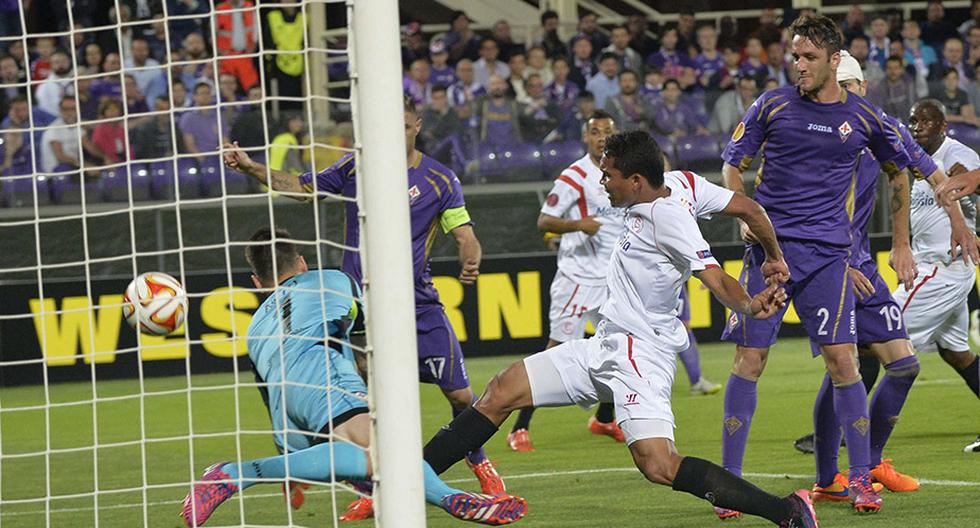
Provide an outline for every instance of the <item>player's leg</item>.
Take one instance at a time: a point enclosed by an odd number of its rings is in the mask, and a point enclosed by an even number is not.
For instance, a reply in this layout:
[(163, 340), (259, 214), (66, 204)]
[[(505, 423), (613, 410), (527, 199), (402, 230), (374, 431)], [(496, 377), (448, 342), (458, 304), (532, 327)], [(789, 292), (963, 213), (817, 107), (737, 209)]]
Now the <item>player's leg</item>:
[[(512, 450), (520, 452), (530, 452), (534, 451), (533, 443), (530, 438), (530, 422), (535, 410), (533, 406), (520, 409), (517, 417), (507, 438), (508, 444)], [(545, 349), (549, 349), (559, 345), (562, 341), (557, 341), (551, 336)], [(552, 324), (552, 336), (555, 336), (555, 328)]]
[(888, 459), (882, 460), (882, 453), (898, 420), (905, 402), (920, 369), (919, 362), (912, 349), (911, 342), (905, 338), (870, 344), (869, 349), (876, 355), (884, 367), (885, 375), (873, 394), (869, 408), (871, 421), (870, 442), (870, 463), (872, 479), (881, 483), (892, 492), (905, 492), (917, 490), (920, 485), (916, 479), (896, 471)]
[[(881, 365), (878, 359), (870, 351), (859, 349), (859, 371), (867, 392), (871, 394), (881, 369)], [(794, 441), (794, 448), (805, 454), (815, 454), (815, 433), (812, 432), (799, 438)], [(836, 426), (836, 417), (832, 415), (829, 422), (836, 433), (829, 433), (835, 435), (839, 442), (843, 441)], [(817, 413), (822, 412), (816, 408), (825, 403), (818, 395), (815, 404), (815, 425)], [(832, 413), (832, 400), (827, 400), (826, 404)], [(823, 437), (830, 446), (830, 437), (825, 433)], [(818, 482), (820, 473), (818, 468)]]

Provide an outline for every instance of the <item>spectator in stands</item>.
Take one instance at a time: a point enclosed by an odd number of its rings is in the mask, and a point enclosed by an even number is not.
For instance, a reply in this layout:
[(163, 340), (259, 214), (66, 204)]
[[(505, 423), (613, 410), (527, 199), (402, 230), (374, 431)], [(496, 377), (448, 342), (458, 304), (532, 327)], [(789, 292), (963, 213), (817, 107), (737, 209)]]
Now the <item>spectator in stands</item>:
[(93, 81), (90, 90), (93, 98), (98, 101), (101, 109), (101, 99), (107, 97), (121, 100), (123, 96), (123, 91), (122, 80), (120, 74), (120, 66), (119, 55), (116, 53), (110, 53), (105, 56), (102, 67), (104, 75)]
[[(276, 80), (279, 96), (300, 98), (303, 94), (303, 74), (305, 70), (304, 46), (305, 42), (306, 18), (298, 6), (284, 4), (278, 8), (268, 11), (266, 17), (269, 39), (278, 53), (273, 57), (266, 57), (266, 81), (271, 77)], [(302, 103), (298, 101), (280, 101), (280, 108), (295, 111), (302, 110)]]
[(660, 70), (653, 66), (648, 66), (645, 72), (644, 83), (640, 88), (640, 92), (653, 106), (660, 105), (660, 95), (662, 91), (665, 78)]
[(699, 83), (702, 88), (708, 89), (712, 77), (724, 67), (724, 61), (722, 55), (718, 50), (717, 41), (717, 32), (713, 24), (703, 24), (697, 31), (698, 46), (701, 50), (695, 57), (693, 61), (693, 66), (697, 74)]
[(615, 53), (609, 52), (605, 52), (600, 56), (599, 63), (599, 71), (586, 85), (586, 89), (594, 95), (595, 104), (597, 108), (604, 108), (607, 98), (618, 95), (619, 91), (619, 86), (617, 75), (619, 68), (619, 58)]
[(0, 166), (0, 175), (6, 176), (30, 174), (33, 170), (33, 164), (29, 134), (19, 130), (29, 128), (30, 111), (26, 97), (20, 96), (11, 101), (10, 108), (6, 118), (0, 123), (0, 127), (3, 131), (3, 160)]
[(942, 53), (942, 59), (931, 66), (928, 80), (933, 82), (946, 80), (946, 70), (953, 67), (957, 72), (961, 90), (965, 89), (968, 85), (973, 75), (973, 66), (966, 63), (964, 56), (963, 42), (957, 38), (950, 38), (945, 43)]
[(150, 119), (131, 130), (130, 135), (133, 144), (134, 158), (140, 160), (166, 158), (173, 155), (173, 121), (171, 116), (169, 99), (165, 96), (160, 96), (154, 100), (154, 114)]
[[(83, 123), (97, 119), (99, 102), (92, 94), (91, 87), (94, 81), (90, 78), (78, 78), (76, 86), (76, 95), (78, 104), (77, 109), (80, 121)], [(80, 74), (87, 73), (80, 70)]]
[[(199, 161), (203, 161), (204, 154), (216, 152), (218, 148), (220, 136), (228, 134), (219, 134), (217, 115), (213, 108), (207, 108), (213, 101), (211, 86), (201, 81), (194, 87), (194, 109), (183, 113), (179, 118), (178, 125), (186, 152), (196, 154)], [(230, 123), (221, 124), (230, 128)]]
[(868, 60), (869, 48), (868, 38), (863, 35), (858, 35), (853, 38), (849, 46), (849, 52), (858, 62), (861, 66), (866, 81), (868, 81), (869, 86), (874, 86), (884, 77), (884, 73), (880, 66), (876, 62)]
[(133, 76), (140, 91), (145, 96), (147, 101), (155, 101), (157, 97), (165, 95), (167, 91), (166, 77), (158, 61), (150, 56), (150, 47), (146, 38), (142, 36), (133, 37), (131, 48), (131, 54), (124, 62), (125, 70), (133, 70), (126, 73)]
[(16, 40), (8, 43), (7, 53), (16, 60), (22, 81), (25, 82), (29, 79), (29, 64), (25, 50), (23, 40)]
[(306, 126), (304, 119), (300, 113), (291, 113), (284, 118), (285, 122), (281, 132), (272, 139), (269, 151), (269, 167), (273, 169), (287, 172), (294, 175), (298, 175), (308, 170), (302, 158), (302, 152), (299, 147), (303, 142)]
[(522, 52), (516, 52), (510, 56), (508, 63), (510, 74), (508, 81), (509, 87), (508, 92), (510, 96), (520, 103), (527, 103), (527, 94), (524, 86), (526, 69), (525, 54)]
[(497, 75), (507, 80), (510, 75), (509, 66), (498, 59), (499, 55), (499, 48), (496, 41), (491, 37), (486, 37), (481, 40), (480, 49), (480, 59), (474, 63), (475, 76), (476, 82), (483, 86), (487, 86), (491, 75)]
[(759, 17), (759, 25), (753, 33), (752, 36), (759, 38), (762, 48), (766, 47), (773, 42), (781, 41), (782, 37), (782, 31), (776, 23), (777, 19), (775, 11), (772, 7), (762, 8)]
[(620, 93), (607, 99), (604, 110), (612, 116), (618, 130), (625, 132), (636, 130), (649, 130), (653, 117), (654, 109), (648, 98), (639, 93), (639, 81), (635, 74), (632, 70), (622, 70), (618, 77), (620, 89)]
[(758, 85), (761, 85), (768, 76), (768, 68), (762, 59), (763, 47), (761, 39), (752, 35), (746, 40), (745, 52), (746, 56), (740, 65), (740, 74), (750, 76), (756, 79)]
[(453, 67), (448, 64), (449, 54), (447, 48), (442, 40), (437, 39), (431, 42), (429, 50), (430, 61), (431, 59), (429, 81), (434, 86), (450, 87), (456, 80), (456, 76)]
[(447, 91), (450, 103), (462, 120), (468, 120), (473, 114), (475, 105), (477, 98), (486, 94), (486, 89), (481, 85), (475, 81), (475, 75), (473, 63), (468, 59), (461, 59), (456, 66), (456, 75), (458, 80)]
[(414, 20), (403, 26), (402, 33), (402, 63), (407, 68), (413, 61), (426, 58), (428, 54), (428, 45), (422, 33), (420, 23)]
[(592, 52), (591, 59), (595, 59), (601, 51), (610, 44), (609, 40), (599, 29), (597, 22), (597, 15), (591, 12), (583, 11), (579, 18), (577, 29), (577, 34), (569, 41), (569, 47), (574, 50), (578, 38), (583, 37), (587, 39), (590, 43)]
[(191, 33), (201, 33), (204, 29), (203, 23), (209, 20), (202, 16), (198, 18), (186, 17), (190, 15), (203, 15), (209, 12), (210, 6), (210, 2), (205, 0), (167, 0), (167, 14), (174, 18), (167, 22), (169, 26), (169, 31), (174, 44), (181, 42)]
[(548, 134), (557, 127), (561, 119), (561, 111), (557, 105), (550, 100), (542, 80), (537, 74), (530, 74), (526, 80), (525, 85), (529, 101), (523, 106), (520, 120), (523, 139), (540, 144)]
[(26, 96), (26, 85), (22, 83), (16, 60), (9, 55), (0, 56), (0, 84), (6, 85), (0, 89), (0, 115), (7, 115), (10, 107), (10, 102), (18, 96)]
[(570, 69), (567, 58), (559, 56), (552, 60), (553, 81), (546, 86), (546, 90), (549, 100), (556, 104), (563, 114), (569, 111), (574, 107), (576, 96), (580, 90), (578, 86), (569, 80)]
[(524, 74), (525, 80), (532, 74), (539, 76), (546, 85), (553, 81), (553, 74), (545, 50), (540, 47), (533, 47), (528, 50), (527, 59), (527, 65)]
[(59, 50), (50, 55), (50, 67), (48, 77), (36, 88), (34, 103), (36, 107), (52, 115), (58, 115), (61, 101), (65, 94), (67, 88), (72, 86), (71, 78), (73, 77), (71, 60), (65, 52)]
[(730, 134), (741, 120), (758, 95), (758, 91), (754, 76), (743, 76), (738, 78), (737, 89), (728, 91), (723, 94), (715, 101), (708, 127), (709, 131), (715, 134), (722, 135)]
[(521, 112), (518, 103), (507, 95), (507, 85), (504, 79), (497, 75), (490, 77), (488, 95), (482, 98), (476, 106), (476, 118), (479, 141), (495, 149), (502, 149), (522, 141), (522, 133), (520, 123)]
[(856, 36), (865, 34), (864, 28), (865, 14), (862, 8), (858, 5), (854, 3), (849, 10), (844, 20), (840, 25), (845, 41), (848, 42)]
[(247, 91), (247, 100), (253, 104), (244, 106), (244, 110), (238, 113), (231, 125), (230, 134), (231, 140), (237, 142), (243, 148), (264, 147), (267, 142), (265, 120), (261, 103), (262, 95), (262, 85), (255, 85)]
[(194, 61), (180, 66), (174, 66), (174, 75), (179, 75), (185, 86), (193, 86), (200, 80), (208, 80), (213, 83), (213, 78), (209, 79), (205, 72), (210, 68), (210, 61), (205, 60), (210, 58), (204, 38), (200, 33), (194, 32), (185, 36), (182, 42), (182, 46), (178, 53), (178, 60), (183, 61)]
[(778, 82), (778, 86), (784, 86), (791, 83), (789, 69), (789, 65), (785, 59), (785, 52), (782, 42), (773, 42), (767, 48), (766, 77), (774, 79)]
[[(233, 103), (243, 99), (239, 93), (240, 88), (236, 77), (228, 73), (224, 73), (219, 76), (218, 91), (218, 100), (222, 103)], [(238, 106), (230, 106), (227, 108), (243, 108)]]
[(509, 23), (505, 19), (501, 19), (494, 23), (492, 30), (492, 36), (496, 41), (500, 50), (499, 57), (509, 59), (514, 52), (523, 52), (525, 48), (523, 44), (517, 43), (513, 40)]
[(964, 39), (968, 38), (969, 32), (973, 27), (980, 27), (980, 0), (972, 0), (970, 4), (970, 18), (962, 23), (957, 29), (960, 34)]
[[(169, 62), (170, 50), (179, 46), (171, 46), (167, 39), (167, 25), (162, 14), (155, 14), (153, 18), (150, 31), (143, 34), (148, 43), (150, 50), (150, 55), (161, 64), (165, 64)], [(182, 40), (173, 32), (170, 33), (170, 41), (178, 43)]]
[(35, 39), (35, 56), (32, 60), (30, 70), (31, 74), (30, 76), (32, 81), (41, 81), (47, 78), (50, 72), (50, 56), (57, 50), (56, 45), (56, 39), (49, 37), (42, 37)]
[(976, 119), (975, 110), (966, 91), (960, 87), (959, 73), (955, 68), (949, 67), (944, 72), (941, 85), (933, 90), (930, 95), (944, 104), (947, 111), (947, 122), (952, 123), (964, 123), (976, 126)]
[(723, 67), (714, 74), (710, 79), (708, 85), (708, 93), (719, 92), (729, 90), (734, 88), (740, 75), (740, 68), (741, 56), (739, 51), (736, 47), (728, 46), (723, 46), (722, 51)]
[(444, 40), (449, 49), (450, 56), (452, 61), (457, 61), (464, 58), (474, 61), (478, 59), (481, 46), (481, 42), (480, 37), (473, 32), (469, 26), (470, 20), (467, 16), (464, 11), (458, 10), (452, 12), (450, 16), (450, 31), (444, 36)]
[(880, 14), (875, 14), (871, 20), (871, 29), (869, 43), (869, 51), (868, 60), (876, 62), (883, 70), (885, 67), (885, 62), (889, 54), (889, 48), (890, 40), (888, 36), (889, 26), (884, 16)]
[(76, 125), (78, 118), (76, 103), (73, 96), (64, 96), (59, 105), (59, 118), (51, 123), (51, 127), (44, 132), (41, 139), (41, 169), (45, 172), (65, 171), (80, 168), (80, 129)]
[(681, 76), (685, 68), (693, 67), (689, 59), (678, 46), (678, 31), (674, 28), (667, 28), (661, 37), (661, 47), (659, 51), (651, 55), (646, 58), (646, 64), (659, 68), (666, 77), (672, 77), (676, 78)]
[(234, 57), (240, 55), (254, 53), (257, 48), (257, 11), (253, 9), (223, 14), (218, 13), (234, 9), (253, 8), (255, 4), (250, 0), (225, 0), (215, 6), (216, 13), (214, 18), (216, 37), (215, 44), (216, 52), (220, 58), (219, 67), (221, 73), (231, 73), (237, 77), (241, 85), (246, 89), (258, 82), (259, 77), (252, 58), (248, 57)]
[(0, 4), (0, 36), (18, 36), (22, 34), (22, 30), (20, 21), (21, 17), (20, 13), (21, 5), (17, 0), (3, 0)]
[[(131, 56), (131, 45), (134, 35), (133, 26), (128, 23), (132, 21), (132, 12), (130, 8), (127, 4), (120, 2), (109, 9), (109, 18), (111, 24), (119, 24), (116, 38), (116, 42), (120, 51), (125, 58)], [(116, 5), (119, 7), (117, 14)]]
[(739, 31), (737, 21), (733, 16), (728, 15), (723, 17), (719, 20), (718, 29), (718, 41), (720, 47), (730, 46), (740, 50), (742, 41), (739, 35)]
[(588, 90), (583, 90), (578, 94), (574, 111), (566, 114), (557, 128), (544, 140), (547, 142), (551, 141), (570, 140), (581, 140), (583, 128), (586, 123), (595, 111), (595, 107), (593, 95)]
[(450, 106), (446, 89), (442, 86), (435, 86), (432, 91), (430, 104), (425, 107), (421, 114), (422, 126), (419, 136), (421, 147), (427, 154), (447, 165), (451, 165), (453, 161), (453, 151), (458, 152), (460, 157), (459, 161), (463, 161), (459, 144), (463, 130), (462, 124), (455, 110)]
[[(126, 112), (128, 116), (149, 112), (149, 108), (145, 97), (140, 90), (134, 76), (127, 74), (124, 77), (124, 84), (123, 89), (126, 105)], [(131, 127), (137, 122), (133, 120), (129, 120), (129, 126)]]
[(428, 62), (424, 59), (418, 59), (413, 61), (407, 73), (403, 78), (403, 91), (410, 96), (417, 107), (421, 107), (429, 102), (432, 86), (429, 82), (430, 73)]
[(677, 26), (677, 41), (676, 48), (678, 52), (687, 56), (691, 56), (689, 48), (697, 46), (696, 37), (696, 23), (695, 14), (693, 8), (689, 6), (683, 6), (680, 11)]
[(98, 116), (100, 120), (110, 120), (101, 122), (95, 126), (90, 140), (83, 139), (83, 145), (87, 152), (96, 160), (98, 165), (107, 165), (119, 163), (126, 160), (131, 150), (127, 144), (126, 130), (120, 118), (123, 114), (123, 109), (121, 101), (115, 98), (103, 98), (100, 103)]
[(968, 65), (974, 65), (980, 58), (980, 25), (969, 29), (967, 40), (966, 38), (967, 57), (966, 61)]
[(85, 45), (82, 60), (82, 65), (88, 68), (90, 73), (102, 73), (102, 63), (104, 59), (104, 55), (101, 45), (97, 42), (92, 42)]
[(178, 109), (185, 108), (191, 106), (191, 101), (187, 96), (188, 94), (186, 86), (180, 79), (174, 79), (171, 88), (171, 95), (173, 108)]
[(572, 38), (571, 45), (573, 52), (570, 64), (571, 71), (569, 76), (570, 80), (583, 89), (592, 77), (598, 72), (598, 68), (596, 64), (592, 59), (595, 50), (589, 38), (583, 34), (579, 34)]
[(647, 32), (649, 28), (649, 20), (645, 14), (634, 14), (629, 16), (626, 25), (630, 34), (630, 48), (636, 51), (642, 59), (650, 54), (656, 52), (659, 47), (659, 43), (654, 39), (648, 36)]
[(653, 123), (655, 131), (661, 134), (669, 136), (676, 140), (677, 138), (692, 134), (709, 134), (708, 130), (703, 125), (697, 109), (693, 107), (691, 103), (686, 103), (681, 100), (682, 91), (679, 83), (676, 79), (668, 78), (665, 82), (661, 96), (662, 104), (655, 112)]
[(619, 62), (619, 68), (632, 70), (639, 75), (642, 71), (644, 63), (642, 58), (638, 52), (629, 47), (630, 41), (629, 29), (625, 26), (621, 25), (613, 28), (611, 34), (611, 44), (603, 50), (603, 57), (607, 53), (613, 53)]
[[(980, 82), (975, 81), (971, 83), (968, 92), (970, 103), (974, 106), (975, 113), (980, 112), (980, 89)], [(980, 62), (979, 60), (975, 67), (975, 73), (980, 79)]]
[(892, 116), (896, 116), (903, 120), (908, 116), (912, 106), (918, 99), (914, 80), (906, 75), (901, 56), (894, 55), (887, 58), (884, 79), (868, 91), (868, 99), (879, 107), (886, 113)]
[(931, 46), (937, 50), (941, 49), (946, 41), (952, 38), (960, 38), (959, 34), (953, 24), (945, 19), (945, 11), (943, 6), (941, 0), (929, 0), (926, 13), (928, 19), (921, 24), (921, 37), (926, 44)]
[(541, 36), (536, 40), (535, 45), (544, 48), (547, 58), (552, 59), (558, 56), (568, 56), (568, 49), (558, 36), (559, 20), (559, 15), (554, 11), (548, 10), (540, 15), (541, 29)]

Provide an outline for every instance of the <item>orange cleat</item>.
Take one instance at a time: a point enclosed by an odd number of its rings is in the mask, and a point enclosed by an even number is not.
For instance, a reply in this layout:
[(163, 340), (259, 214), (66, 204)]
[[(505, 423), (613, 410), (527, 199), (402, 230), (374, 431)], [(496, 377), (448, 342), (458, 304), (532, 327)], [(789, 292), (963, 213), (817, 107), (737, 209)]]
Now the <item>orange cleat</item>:
[(482, 493), (490, 495), (502, 495), (507, 491), (504, 482), (489, 459), (486, 459), (477, 464), (473, 464), (467, 461), (468, 465), (480, 482)]
[(724, 521), (737, 519), (741, 517), (742, 513), (738, 511), (718, 507), (714, 507), (715, 514), (717, 515), (720, 520)]
[(519, 429), (508, 434), (507, 439), (508, 445), (513, 451), (522, 452), (532, 452), (535, 450), (529, 436), (529, 431), (526, 429)]
[(881, 484), (891, 492), (907, 492), (916, 491), (920, 485), (917, 479), (912, 477), (898, 472), (891, 463), (892, 459), (883, 459), (880, 464), (871, 470), (870, 473), (873, 481)]
[(347, 509), (339, 518), (340, 522), (356, 521), (374, 518), (373, 503), (372, 499), (365, 497), (360, 497), (348, 505)]
[(296, 510), (300, 509), (304, 503), (305, 499), (304, 491), (309, 488), (309, 484), (290, 481), (288, 483), (288, 489), (286, 483), (282, 484), (282, 489), (285, 496), (287, 497), (292, 508)]
[(593, 415), (588, 422), (588, 428), (593, 434), (610, 436), (618, 442), (622, 443), (625, 442), (625, 435), (616, 422), (606, 423), (601, 423)]

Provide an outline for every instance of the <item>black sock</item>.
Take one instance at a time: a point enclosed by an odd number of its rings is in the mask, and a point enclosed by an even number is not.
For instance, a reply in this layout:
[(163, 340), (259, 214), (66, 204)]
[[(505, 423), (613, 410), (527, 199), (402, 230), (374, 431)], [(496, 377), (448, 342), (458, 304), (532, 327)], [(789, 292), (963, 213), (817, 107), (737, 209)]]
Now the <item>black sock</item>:
[(461, 460), (469, 453), (479, 448), (495, 434), (498, 428), (484, 415), (471, 406), (464, 410), (447, 425), (442, 427), (424, 447), (423, 456), (437, 474), (441, 474), (457, 462)]
[(868, 394), (871, 394), (880, 372), (880, 361), (876, 358), (872, 356), (859, 355), (859, 371)]
[(975, 357), (973, 362), (966, 368), (958, 371), (959, 375), (963, 378), (974, 394), (980, 397), (980, 365), (977, 364), (980, 362), (980, 357)]
[(786, 520), (793, 514), (793, 503), (788, 499), (771, 495), (745, 480), (708, 461), (693, 457), (684, 457), (673, 482), (672, 488), (677, 491), (683, 491), (711, 502), (714, 506), (738, 511), (765, 518), (776, 523)]
[(529, 430), (530, 421), (536, 408), (532, 407), (527, 407), (521, 409), (511, 431), (514, 432), (521, 429)]
[(599, 403), (595, 416), (598, 422), (606, 424), (613, 422), (615, 420), (614, 403)]

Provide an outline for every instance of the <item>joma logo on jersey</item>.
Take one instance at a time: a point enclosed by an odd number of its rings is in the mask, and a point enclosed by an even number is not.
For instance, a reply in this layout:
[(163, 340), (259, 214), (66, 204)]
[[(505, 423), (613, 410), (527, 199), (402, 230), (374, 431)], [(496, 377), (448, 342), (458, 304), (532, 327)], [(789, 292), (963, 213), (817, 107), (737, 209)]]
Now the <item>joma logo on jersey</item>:
[(833, 129), (829, 126), (811, 123), (807, 127), (807, 131), (816, 131), (826, 133), (833, 133)]

